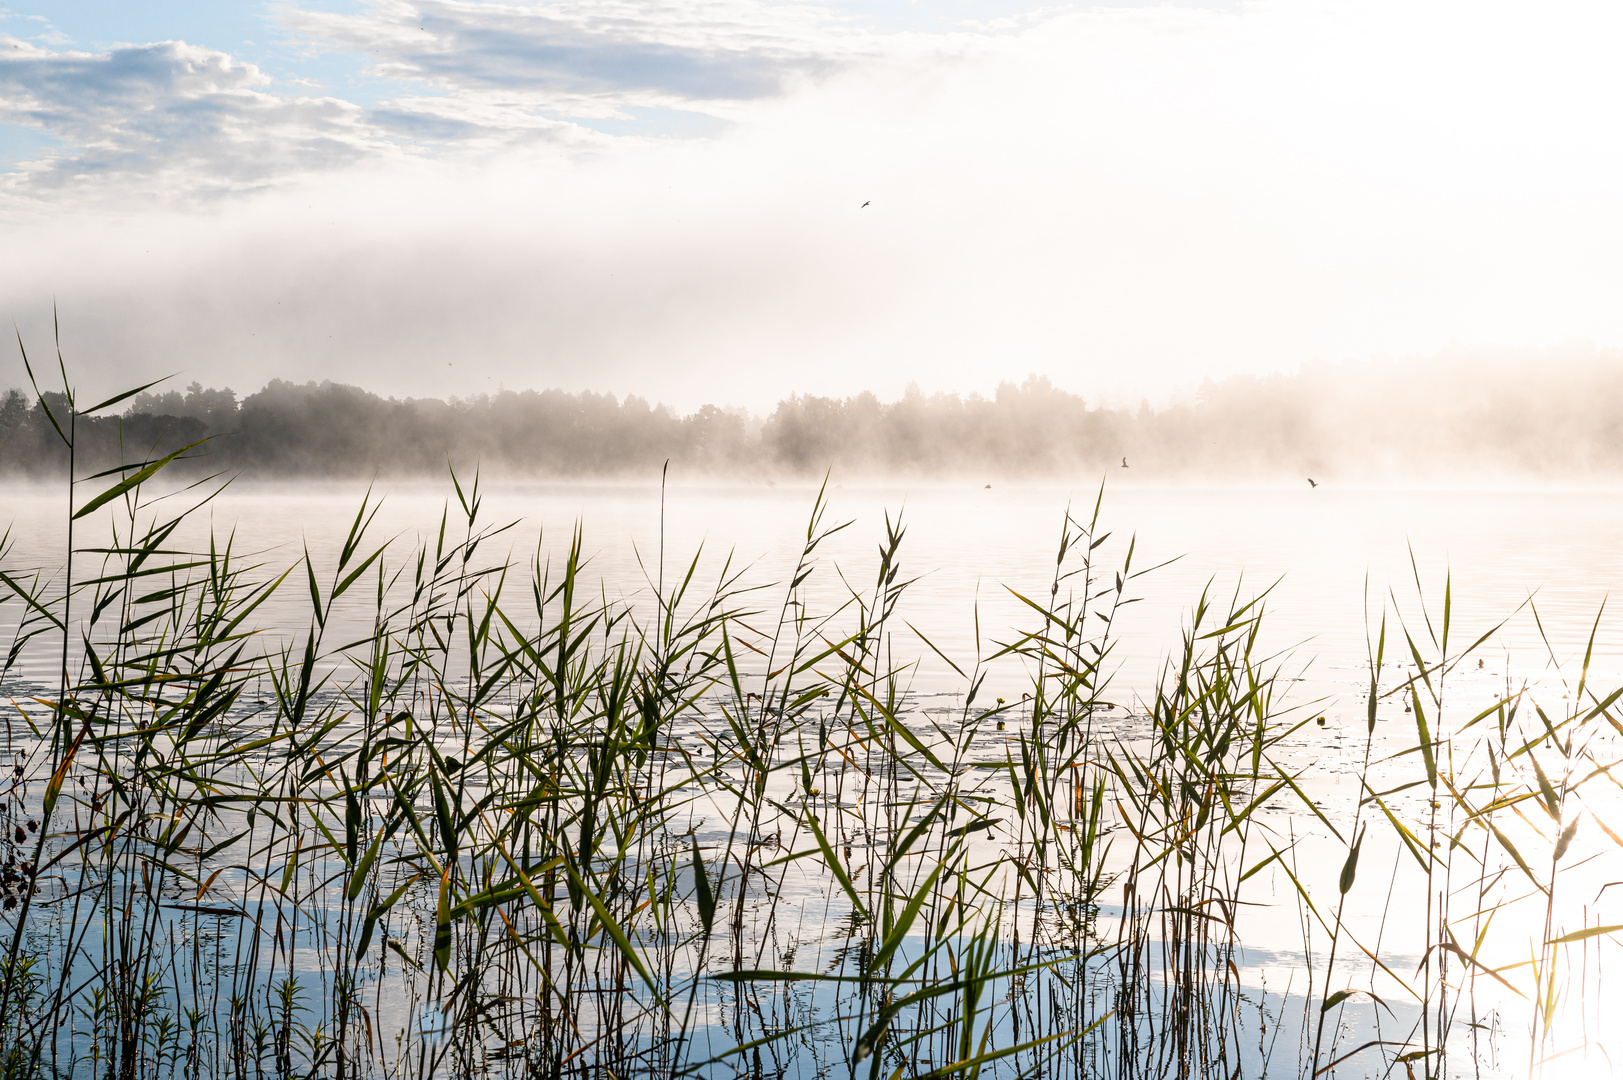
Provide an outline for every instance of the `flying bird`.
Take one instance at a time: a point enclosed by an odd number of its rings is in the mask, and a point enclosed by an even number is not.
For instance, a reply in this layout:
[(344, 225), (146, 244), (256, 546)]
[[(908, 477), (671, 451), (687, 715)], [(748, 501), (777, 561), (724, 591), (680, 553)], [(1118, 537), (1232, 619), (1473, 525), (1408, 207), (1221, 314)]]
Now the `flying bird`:
[(865, 201), (859, 209), (868, 207), (871, 203), (871, 200)]
[(1122, 461), (1121, 468), (1129, 468), (1129, 466), (1126, 458), (1123, 456)]
[(1320, 485), (1312, 478), (1308, 476), (1307, 481), (1313, 489)]

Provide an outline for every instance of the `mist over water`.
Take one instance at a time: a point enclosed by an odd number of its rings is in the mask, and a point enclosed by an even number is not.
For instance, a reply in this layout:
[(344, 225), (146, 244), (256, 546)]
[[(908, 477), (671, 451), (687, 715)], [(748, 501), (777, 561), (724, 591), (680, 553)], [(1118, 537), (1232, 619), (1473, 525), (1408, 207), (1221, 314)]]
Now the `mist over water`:
[[(1143, 486), (1109, 476), (1103, 481), (1101, 521), (1115, 553), (1133, 544), (1139, 601), (1119, 620), (1116, 693), (1128, 704), (1148, 693), (1198, 598), (1267, 595), (1263, 644), (1296, 678), (1287, 704), (1323, 711), (1336, 701), (1349, 717), (1361, 714), (1369, 654), (1383, 614), (1413, 613), (1451, 588), (1456, 634), (1473, 638), (1492, 629), (1493, 669), (1461, 674), (1484, 694), (1502, 690), (1505, 678), (1541, 680), (1555, 665), (1579, 661), (1598, 616), (1602, 630), (1591, 661), (1596, 677), (1623, 676), (1623, 646), (1603, 605), (1623, 586), (1623, 550), (1610, 539), (1623, 530), (1623, 487), (1590, 489), (1449, 487)], [(813, 602), (833, 611), (867, 583), (862, 568), (890, 519), (906, 527), (899, 562), (910, 584), (896, 636), (898, 653), (918, 658), (908, 683), (923, 692), (963, 692), (963, 681), (921, 640), (920, 633), (965, 669), (1009, 641), (1031, 611), (1019, 596), (1041, 600), (1048, 588), (1064, 516), (1091, 514), (1101, 486), (840, 483), (828, 485), (829, 518), (849, 525), (822, 548), (827, 564), (846, 571), (811, 581)], [(695, 568), (698, 581), (712, 583), (728, 566), (755, 586), (782, 586), (819, 489), (805, 482), (679, 483), (556, 481), (488, 484), (482, 490), (487, 517), (514, 526), (486, 546), (492, 559), (561, 561), (579, 528), (590, 574), (617, 600), (645, 606), (657, 576), (662, 541), (667, 577)], [(325, 480), (293, 483), (238, 481), (186, 528), (189, 543), (232, 540), (241, 556), (279, 572), (304, 557), (328, 560), (352, 523), (366, 483)], [(13, 565), (59, 570), (63, 540), (60, 494), (40, 486), (4, 488), (13, 531)], [(394, 480), (376, 483), (376, 532), (400, 545), (434, 537), (449, 497), (444, 483)], [(289, 590), (265, 607), (263, 623), (279, 636), (301, 631), (298, 590)], [(1012, 666), (1001, 675), (1011, 687), (1028, 676)], [(361, 610), (349, 633), (364, 634), (370, 616)]]
[[(952, 480), (1072, 483), (1105, 474), (1137, 484), (1292, 482), (1304, 484), (1594, 484), (1623, 479), (1623, 354), (1574, 348), (1543, 353), (1463, 351), (1416, 363), (1308, 364), (1293, 374), (1211, 380), (1162, 404), (1111, 404), (1037, 376), (1000, 384), (992, 395), (925, 394), (914, 387), (892, 402), (867, 393), (845, 398), (793, 395), (763, 414), (710, 404), (686, 414), (639, 397), (555, 390), (486, 393), (450, 399), (384, 398), (361, 386), (276, 381), (242, 397), (230, 388), (151, 389), (118, 406), (122, 414), (81, 417), (81, 461), (105, 467), (131, 454), (159, 455), (190, 447), (180, 467), (250, 477), (442, 477), (448, 466), (493, 477), (616, 478), (647, 481), (669, 464), (677, 478), (806, 479), (832, 473), (866, 482)], [(67, 460), (44, 410), (17, 390), (0, 400), (0, 475), (46, 476)], [(64, 397), (46, 397), (66, 417)]]

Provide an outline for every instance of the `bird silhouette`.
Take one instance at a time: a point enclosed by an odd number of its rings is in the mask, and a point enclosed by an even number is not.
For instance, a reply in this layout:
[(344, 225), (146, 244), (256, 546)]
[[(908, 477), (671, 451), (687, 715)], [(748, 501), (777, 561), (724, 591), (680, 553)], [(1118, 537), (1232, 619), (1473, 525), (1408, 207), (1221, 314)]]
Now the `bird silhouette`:
[(1129, 468), (1129, 466), (1126, 458), (1123, 456), (1122, 461), (1121, 468)]
[(1307, 480), (1311, 487), (1315, 488), (1319, 486), (1317, 482), (1310, 477), (1308, 477)]
[(859, 209), (868, 207), (871, 203), (871, 200), (865, 201)]

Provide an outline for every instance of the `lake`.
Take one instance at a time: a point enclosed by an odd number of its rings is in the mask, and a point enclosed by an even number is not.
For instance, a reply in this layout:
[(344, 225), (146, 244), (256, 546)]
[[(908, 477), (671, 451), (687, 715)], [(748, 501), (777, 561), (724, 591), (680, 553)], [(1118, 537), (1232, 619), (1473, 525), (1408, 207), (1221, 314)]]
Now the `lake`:
[[(1416, 577), (1439, 616), (1446, 584), (1452, 581), (1455, 634), (1474, 637), (1509, 619), (1486, 650), (1493, 676), (1537, 679), (1555, 654), (1565, 665), (1579, 659), (1601, 606), (1623, 581), (1623, 489), (1563, 490), (1137, 487), (1115, 482), (1106, 487), (1099, 520), (1112, 535), (1104, 565), (1117, 565), (1128, 538), (1135, 538), (1134, 571), (1167, 564), (1137, 580), (1140, 602), (1119, 628), (1126, 642), (1118, 684), (1123, 694), (1144, 693), (1200, 593), (1253, 595), (1269, 588), (1267, 638), (1316, 696), (1363, 684), (1368, 645), (1384, 611), (1419, 621)], [(975, 613), (978, 604), (983, 655), (1031, 613), (1008, 590), (1039, 600), (1049, 591), (1063, 515), (1091, 516), (1099, 486), (831, 486), (825, 524), (852, 523), (819, 550), (818, 596), (832, 606), (848, 595), (834, 568), (859, 592), (867, 589), (888, 513), (907, 526), (900, 557), (904, 575), (915, 579), (900, 614), (962, 666), (976, 656)], [(489, 555), (560, 555), (578, 522), (592, 566), (612, 595), (638, 597), (658, 562), (662, 495), (657, 483), (505, 483), (484, 488), (484, 521), (518, 524), (484, 548)], [(728, 554), (755, 585), (785, 581), (803, 544), (816, 485), (671, 485), (663, 500), (667, 573), (674, 574), (703, 545), (700, 581), (711, 585)], [(211, 518), (218, 536), (234, 530), (238, 547), (281, 569), (298, 561), (305, 544), (319, 561), (340, 544), (368, 488), (359, 482), (232, 486), (214, 502)], [(14, 526), (12, 565), (61, 566), (62, 495), (35, 487), (0, 488), (0, 516)], [(373, 493), (382, 503), (370, 533), (375, 539), (432, 537), (451, 491), (447, 483), (380, 483)], [(922, 686), (953, 689), (951, 672), (904, 630), (897, 651), (920, 654)], [(1601, 680), (1623, 674), (1623, 643), (1614, 631), (1598, 637), (1594, 669)], [(302, 630), (302, 595), (288, 607), (266, 606), (265, 626)]]
[[(1101, 749), (1146, 752), (1156, 692), (1203, 592), (1216, 599), (1199, 633), (1218, 632), (1233, 598), (1269, 593), (1252, 654), (1279, 673), (1273, 720), (1290, 729), (1271, 745), (1268, 776), (1288, 776), (1241, 809), (1260, 829), (1255, 852), (1224, 852), (1255, 875), (1247, 905), (1225, 915), (1244, 948), (1227, 956), (1237, 993), (1260, 1011), (1249, 1032), (1312, 1027), (1310, 979), (1322, 976), (1327, 958), (1307, 940), (1338, 918), (1382, 957), (1339, 956), (1338, 978), (1358, 978), (1384, 996), (1349, 1001), (1338, 1015), (1343, 1045), (1406, 1043), (1428, 1014), (1395, 996), (1428, 963), (1434, 897), (1410, 865), (1424, 843), (1476, 842), (1475, 813), (1437, 824), (1438, 790), (1424, 786), (1415, 724), (1427, 722), (1405, 630), (1429, 665), (1447, 625), (1451, 656), (1493, 628), (1482, 648), (1448, 668), (1447, 714), (1428, 717), (1444, 777), (1480, 769), (1493, 718), (1464, 734), (1481, 708), (1526, 692), (1561, 722), (1604, 601), (1623, 575), (1618, 491), (1148, 487), (1111, 479), (1100, 503), (1098, 486), (827, 486), (820, 542), (798, 598), (812, 631), (836, 642), (852, 620), (852, 598), (869, 603), (888, 522), (905, 528), (896, 559), (903, 590), (883, 653), (900, 675), (899, 719), (951, 742), (963, 723), (963, 772), (919, 766), (917, 782), (961, 790), (1007, 812), (962, 842), (965, 860), (999, 868), (1017, 955), (1023, 918), (1031, 935), (1055, 912), (1024, 902), (1011, 861), (1043, 859), (1050, 822), (1013, 824), (1020, 758), (1041, 736), (1022, 697), (1033, 675), (1029, 657), (993, 655), (1041, 626), (1053, 581), (1065, 514), (1086, 523), (1100, 504), (1092, 591), (1109, 588), (1131, 553), (1125, 604), (1113, 618), (1108, 711), (1086, 729)], [(559, 565), (578, 525), (589, 561), (582, 588), (651, 619), (650, 581), (679, 579), (697, 551), (695, 594), (736, 573), (741, 620), (770, 638), (819, 496), (816, 486), (532, 482), (483, 487), (481, 521), (514, 525), (483, 542), (476, 564), (513, 562), (501, 595), (521, 605), (531, 556)], [(872, 775), (851, 763), (874, 746), (844, 720), (850, 739), (838, 748), (820, 725), (815, 766), (762, 774), (760, 791), (777, 810), (756, 821), (748, 849), (811, 851), (787, 807), (809, 797), (856, 878), (921, 819), (892, 775), (881, 823), (862, 804)], [(278, 573), (309, 553), (324, 582), (365, 493), (364, 484), (233, 485), (178, 535), (176, 544), (231, 540), (236, 554)], [(756, 929), (736, 941), (737, 955), (788, 941), (783, 966), (808, 974), (850, 961), (834, 926), (856, 924), (823, 860), (787, 864), (770, 885), (745, 885)], [(663, 841), (637, 856), (639, 866), (681, 865), (683, 837), (698, 851), (732, 849), (738, 825), (723, 829), (725, 793), (744, 789), (748, 765), (727, 763), (739, 740), (714, 723), (726, 703), (706, 702), (663, 734), (715, 769), (696, 796), (676, 765)], [(370, 544), (395, 543), (379, 564), (392, 574), (420, 541), (437, 542), (447, 485), (378, 484)], [(18, 486), (0, 496), (13, 529), (7, 568), (59, 568), (65, 537), (60, 493)], [(1529, 1040), (1512, 991), (1471, 983), (1471, 1025), (1500, 1041), (1450, 1063), (1453, 1071), (1516, 1076)], [(1507, 820), (1480, 851), (1484, 894), (1536, 877), (1518, 852), (1547, 841), (1534, 786), (1494, 807)], [(1618, 922), (1606, 891), (1617, 853), (1589, 826), (1578, 836), (1557, 916), (1587, 927)], [(1562, 796), (1590, 768), (1582, 813), (1615, 822), (1616, 791), (1604, 785), (1613, 747), (1606, 736), (1561, 754), (1571, 763), (1553, 781)], [(1580, 1041), (1604, 1006), (1583, 936), (1584, 966), (1550, 996), (1556, 1035)], [(311, 618), (303, 577), (295, 574), (254, 616), (268, 646), (297, 642)], [(694, 1029), (711, 1049), (777, 1028), (720, 995)], [(1368, 823), (1378, 806), (1395, 827), (1370, 834), (1359, 891), (1341, 915), (1329, 914), (1356, 821)], [(1558, 929), (1524, 887), (1504, 904), (1496, 932), (1518, 948)], [(1623, 647), (1610, 614), (1600, 619), (1588, 673), (1599, 694), (1623, 683)], [(1087, 900), (1092, 941), (1134, 923), (1137, 898), (1117, 885)], [(329, 616), (329, 631), (343, 641), (371, 634), (375, 606), (364, 580)], [(45, 691), (56, 660), (36, 649), (11, 676), (10, 693)], [(1097, 864), (1121, 881), (1132, 816), (1118, 801), (1101, 836), (1124, 846)], [(1385, 668), (1372, 732), (1368, 727), (1369, 657), (1386, 614)], [(1534, 739), (1491, 760), (1495, 774), (1556, 757)], [(335, 904), (320, 875), (344, 870), (318, 847), (309, 867), (316, 913)], [(793, 1067), (778, 1075), (815, 1075), (847, 1052), (832, 1043)], [(204, 886), (246, 904), (253, 875), (230, 872)], [(1010, 703), (977, 728), (965, 695), (981, 662), (986, 676), (976, 710)], [(1392, 1063), (1371, 1050), (1337, 1075), (1378, 1074)], [(406, 944), (433, 939), (434, 896), (410, 894), (427, 926)], [(927, 941), (903, 933), (891, 947), (899, 964)], [(1271, 1043), (1241, 1054), (1248, 1073), (1266, 1068)], [(821, 989), (795, 1006), (808, 1014), (838, 1005)], [(386, 1013), (433, 1041), (425, 1014)], [(337, 797), (338, 787), (304, 772), (317, 801)], [(1563, 1060), (1573, 1076), (1605, 1059), (1593, 1053)], [(1176, 963), (1164, 958), (1144, 979), (1170, 980)], [(95, 529), (75, 537), (79, 548), (103, 545)], [(999, 1037), (1018, 1038), (1020, 1020), (1003, 1019)], [(352, 745), (342, 720), (331, 753)], [(1427, 985), (1446, 998), (1457, 974)], [(454, 495), (447, 534), (461, 538)], [(1382, 1037), (1382, 1023), (1406, 1030), (1401, 1040)], [(740, 666), (759, 675), (766, 666), (744, 655)], [(1060, 597), (1083, 586), (1076, 576), (1061, 583)], [(669, 959), (678, 970), (688, 954), (671, 945)], [(886, 868), (912, 867), (896, 852)], [(351, 677), (337, 656), (326, 667)], [(16, 626), (15, 602), (0, 610)]]

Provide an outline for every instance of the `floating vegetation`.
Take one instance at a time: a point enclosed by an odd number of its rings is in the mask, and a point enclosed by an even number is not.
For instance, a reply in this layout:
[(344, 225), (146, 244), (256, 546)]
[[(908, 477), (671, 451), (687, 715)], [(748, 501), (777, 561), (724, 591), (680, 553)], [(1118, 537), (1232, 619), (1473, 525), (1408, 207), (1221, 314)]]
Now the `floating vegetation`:
[[(8, 779), (0, 794), (0, 1071), (15, 1077), (947, 1077), (1524, 1075), (1603, 1059), (1601, 964), (1619, 927), (1596, 917), (1617, 874), (1615, 691), (1593, 688), (1586, 665), (1552, 713), (1515, 685), (1462, 708), (1447, 689), (1488, 638), (1458, 639), (1449, 587), (1408, 626), (1376, 620), (1360, 716), (1283, 700), (1277, 660), (1259, 646), (1265, 597), (1199, 597), (1155, 687), (1112, 688), (1117, 626), (1135, 602), (1135, 546), (1101, 527), (1101, 505), (1064, 515), (1047, 592), (1024, 597), (1028, 629), (953, 658), (905, 624), (904, 525), (890, 519), (861, 584), (821, 561), (824, 541), (843, 528), (819, 494), (791, 578), (761, 587), (728, 559), (648, 553), (643, 594), (620, 602), (588, 574), (580, 530), (557, 560), (491, 555), (505, 528), (483, 522), (479, 484), (458, 479), (436, 532), (417, 546), (371, 535), (376, 503), (364, 498), (341, 547), (277, 567), (243, 554), (234, 536), (186, 541), (218, 482), (161, 485), (178, 453), (70, 480), (72, 516), (61, 572), (18, 566), (0, 544), (1, 612), (10, 613)], [(895, 644), (918, 639), (957, 689), (925, 695)], [(72, 463), (77, 418), (115, 407), (122, 397), (79, 411), (68, 388), (45, 410)], [(1332, 722), (1359, 747), (1339, 774), (1314, 769)], [(272, 594), (307, 597), (303, 626), (259, 624)], [(842, 603), (814, 606), (815, 576), (847, 583)]]

